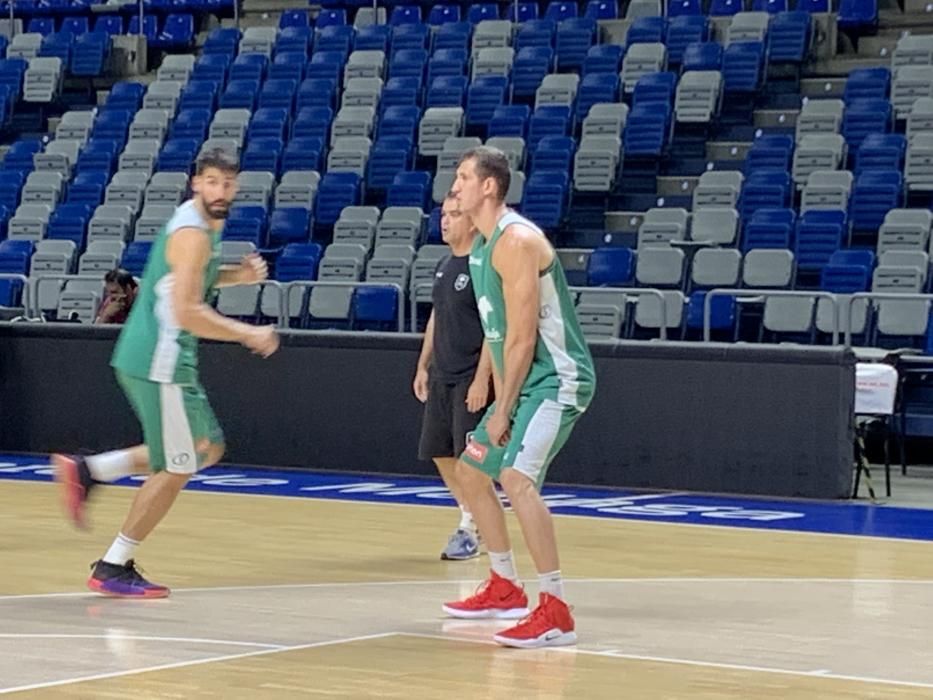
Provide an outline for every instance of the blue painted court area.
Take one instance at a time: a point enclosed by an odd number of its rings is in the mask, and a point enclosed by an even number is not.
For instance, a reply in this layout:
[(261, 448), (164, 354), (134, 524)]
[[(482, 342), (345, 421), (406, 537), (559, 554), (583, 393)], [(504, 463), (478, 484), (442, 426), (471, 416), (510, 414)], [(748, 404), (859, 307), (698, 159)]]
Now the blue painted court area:
[[(651, 492), (601, 488), (546, 486), (543, 494), (554, 514), (673, 523), (880, 537), (933, 541), (933, 510), (880, 506), (851, 502), (836, 503), (711, 496), (687, 493)], [(451, 506), (454, 501), (439, 479), (326, 472), (313, 472), (247, 467), (224, 466), (212, 468), (194, 476), (189, 486), (189, 490), (363, 502), (439, 506)], [(0, 480), (52, 481), (52, 471), (44, 457), (0, 454)], [(134, 477), (116, 483), (131, 486), (145, 477)]]

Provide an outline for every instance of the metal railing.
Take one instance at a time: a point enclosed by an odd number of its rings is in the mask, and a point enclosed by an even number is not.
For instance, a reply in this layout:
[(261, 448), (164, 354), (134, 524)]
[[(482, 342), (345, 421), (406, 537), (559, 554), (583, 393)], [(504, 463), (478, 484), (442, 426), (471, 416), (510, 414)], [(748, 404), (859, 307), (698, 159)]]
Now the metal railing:
[(651, 296), (657, 298), (660, 302), (660, 317), (659, 340), (667, 340), (667, 322), (668, 318), (667, 299), (661, 290), (653, 288), (607, 287), (569, 287), (570, 291), (574, 293), (583, 293), (610, 296), (610, 295), (641, 296)]
[(851, 339), (852, 333), (852, 318), (854, 303), (858, 299), (889, 301), (933, 301), (933, 294), (886, 292), (860, 292), (846, 296), (842, 300), (846, 322), (844, 338), (844, 344), (847, 349), (852, 347)]
[[(361, 288), (365, 287), (378, 288), (393, 288), (397, 295), (397, 332), (404, 332), (404, 322), (405, 312), (404, 293), (402, 288), (399, 284), (387, 282), (382, 283), (376, 282), (338, 281), (325, 280), (309, 281), (300, 280), (285, 284), (285, 302), (290, 303), (292, 289), (321, 287), (348, 288)], [(282, 323), (283, 328), (288, 323)]]
[[(840, 330), (838, 296), (828, 292), (822, 291), (747, 289), (716, 288), (707, 292), (704, 299), (703, 320), (703, 342), (711, 342), (711, 316), (712, 298), (717, 297), (729, 296), (750, 301), (759, 300), (764, 303), (768, 297), (779, 298), (793, 298), (828, 299), (832, 303), (833, 311), (833, 322), (832, 341), (833, 345), (838, 344)], [(812, 313), (816, 314), (816, 308)]]

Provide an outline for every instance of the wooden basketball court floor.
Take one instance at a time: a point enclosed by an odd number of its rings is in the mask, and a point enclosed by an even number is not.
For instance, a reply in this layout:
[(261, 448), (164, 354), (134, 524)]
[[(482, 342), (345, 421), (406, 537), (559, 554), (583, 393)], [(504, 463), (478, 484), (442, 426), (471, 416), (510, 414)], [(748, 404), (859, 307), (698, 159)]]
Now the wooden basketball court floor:
[[(0, 481), (0, 693), (31, 698), (509, 698), (933, 698), (933, 544), (915, 541), (575, 517), (557, 517), (568, 596), (575, 607), (580, 643), (573, 648), (527, 651), (504, 649), (489, 643), (501, 623), (446, 620), (440, 602), (469, 593), (486, 573), (486, 559), (446, 564), (436, 557), (456, 519), (450, 508), (194, 492), (184, 492), (173, 512), (140, 551), (139, 562), (153, 579), (174, 587), (173, 597), (156, 602), (101, 599), (83, 589), (89, 563), (107, 547), (134, 491), (125, 487), (105, 487), (92, 510), (94, 525), (90, 533), (74, 532), (61, 517), (53, 484)], [(533, 596), (537, 588), (530, 560), (517, 543), (520, 569)]]

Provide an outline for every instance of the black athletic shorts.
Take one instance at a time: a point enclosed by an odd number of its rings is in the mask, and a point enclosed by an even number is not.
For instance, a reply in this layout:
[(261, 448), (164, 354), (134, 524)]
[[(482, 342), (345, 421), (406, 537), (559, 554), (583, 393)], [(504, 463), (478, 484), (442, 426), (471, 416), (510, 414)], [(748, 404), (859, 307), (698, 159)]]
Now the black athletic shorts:
[(433, 379), (429, 380), (429, 395), (425, 405), (419, 449), (419, 459), (424, 460), (439, 458), (460, 457), (466, 446), (467, 434), (475, 430), (484, 414), (485, 407), (476, 413), (469, 413), (466, 404), (466, 397), (473, 378), (458, 382), (450, 383)]

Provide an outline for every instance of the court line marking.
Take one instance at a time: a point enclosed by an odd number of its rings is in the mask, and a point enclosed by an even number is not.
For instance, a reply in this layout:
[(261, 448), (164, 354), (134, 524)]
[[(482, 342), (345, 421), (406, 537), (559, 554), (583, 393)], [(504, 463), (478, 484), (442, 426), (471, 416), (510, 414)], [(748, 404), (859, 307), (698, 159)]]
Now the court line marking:
[(75, 677), (20, 686), (0, 688), (0, 695), (60, 686), (139, 674), (234, 660), (292, 651), (296, 651), (372, 640), (396, 635), (395, 631), (381, 633), (328, 640), (312, 643), (224, 655), (138, 668), (106, 673)]
[[(565, 647), (547, 647), (535, 650), (569, 654), (579, 654), (597, 657), (703, 667), (750, 672), (766, 673), (811, 678), (826, 679), (909, 687), (926, 688), (933, 688), (933, 684), (919, 681), (905, 681), (901, 680), (833, 673), (824, 669), (813, 671), (799, 671), (777, 667), (770, 667), (707, 661), (674, 657), (628, 654), (612, 650), (604, 651), (583, 649), (569, 646)], [(493, 640), (468, 638), (426, 633), (399, 632), (398, 636), (467, 643), (504, 648)], [(520, 650), (509, 650), (519, 655)]]
[[(579, 578), (565, 577), (564, 582), (572, 584), (622, 583), (626, 584), (703, 583), (782, 583), (897, 585), (933, 585), (933, 579), (881, 579), (877, 578), (863, 579), (806, 577), (613, 577), (585, 577)], [(259, 584), (231, 586), (174, 588), (173, 593), (185, 593), (332, 588), (454, 585), (479, 585), (483, 581), (479, 579), (461, 579), (409, 580), (386, 581), (326, 582), (283, 584)], [(0, 602), (32, 599), (85, 597), (95, 600), (109, 600), (89, 591), (73, 591), (48, 593), (0, 595)], [(137, 601), (111, 598), (116, 603), (133, 604), (169, 604), (171, 599)]]
[(125, 641), (147, 641), (192, 643), (210, 645), (219, 645), (253, 647), (268, 649), (283, 649), (285, 645), (278, 644), (229, 640), (210, 639), (189, 637), (159, 636), (153, 636), (122, 634), (66, 634), (44, 633), (0, 633), (0, 639), (95, 639)]

